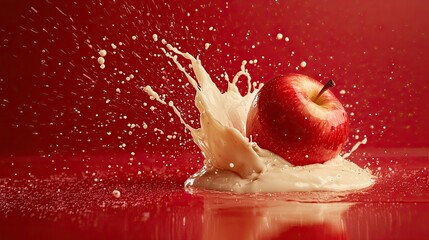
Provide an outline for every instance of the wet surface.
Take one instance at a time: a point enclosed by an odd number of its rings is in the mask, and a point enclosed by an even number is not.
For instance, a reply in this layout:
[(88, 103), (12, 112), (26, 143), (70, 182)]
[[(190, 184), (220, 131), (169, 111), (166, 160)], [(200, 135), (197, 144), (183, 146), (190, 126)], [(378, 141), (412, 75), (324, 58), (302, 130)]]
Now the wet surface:
[[(183, 188), (183, 183), (192, 169), (180, 168), (166, 168), (155, 163), (145, 168), (131, 166), (115, 171), (102, 171), (110, 165), (99, 166), (94, 163), (88, 171), (84, 162), (69, 159), (70, 169), (68, 173), (57, 174), (32, 166), (31, 176), (25, 174), (21, 166), (17, 166), (11, 171), (2, 171), (0, 202), (1, 209), (0, 226), (1, 235), (9, 239), (40, 238), (58, 239), (92, 238), (147, 239), (277, 239), (296, 237), (303, 239), (354, 239), (418, 238), (426, 232), (426, 223), (429, 219), (429, 165), (427, 156), (413, 157), (396, 156), (386, 157), (373, 157), (364, 161), (377, 176), (377, 183), (370, 189), (349, 193), (316, 192), (310, 193), (237, 194)], [(113, 195), (115, 189), (121, 193), (119, 199)], [(13, 177), (20, 169), (22, 177)], [(363, 162), (355, 155), (355, 163)], [(118, 155), (115, 163), (124, 160)], [(91, 160), (96, 160), (107, 156), (97, 156)], [(22, 231), (24, 225), (26, 230)]]

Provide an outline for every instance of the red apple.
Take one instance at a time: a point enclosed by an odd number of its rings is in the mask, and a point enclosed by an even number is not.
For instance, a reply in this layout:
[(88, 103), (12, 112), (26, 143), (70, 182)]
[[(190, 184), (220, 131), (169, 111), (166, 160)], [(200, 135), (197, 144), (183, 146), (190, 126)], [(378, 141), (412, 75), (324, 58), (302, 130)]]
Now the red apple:
[(347, 140), (349, 129), (348, 117), (345, 110), (340, 102), (328, 88), (334, 86), (332, 79), (324, 86), (317, 81), (307, 76), (298, 74), (290, 74), (285, 76), (279, 76), (267, 82), (256, 95), (248, 114), (246, 129), (246, 135), (260, 147), (269, 150), (282, 157), (293, 165), (304, 165), (316, 163), (322, 163), (333, 158), (339, 154)]

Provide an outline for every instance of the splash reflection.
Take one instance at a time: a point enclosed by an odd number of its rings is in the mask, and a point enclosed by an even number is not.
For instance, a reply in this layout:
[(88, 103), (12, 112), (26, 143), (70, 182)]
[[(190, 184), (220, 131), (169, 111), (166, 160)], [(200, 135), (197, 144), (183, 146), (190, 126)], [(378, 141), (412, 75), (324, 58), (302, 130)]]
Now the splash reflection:
[(225, 196), (208, 194), (204, 199), (203, 232), (203, 239), (209, 240), (214, 239), (287, 239), (293, 238), (306, 239), (342, 239), (346, 238), (346, 234), (345, 223), (343, 217), (344, 213), (352, 206), (352, 203), (306, 203), (294, 202), (278, 199), (273, 199), (269, 196), (245, 196), (229, 195)]

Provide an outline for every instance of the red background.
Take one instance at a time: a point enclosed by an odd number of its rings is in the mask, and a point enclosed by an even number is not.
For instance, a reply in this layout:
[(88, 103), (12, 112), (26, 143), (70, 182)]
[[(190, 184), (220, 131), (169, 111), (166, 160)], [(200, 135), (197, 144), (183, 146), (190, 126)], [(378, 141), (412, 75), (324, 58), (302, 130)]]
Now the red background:
[[(146, 238), (209, 239), (218, 236), (210, 224), (218, 222), (220, 226), (240, 221), (248, 238), (255, 237), (253, 218), (264, 212), (260, 204), (276, 200), (303, 200), (301, 195), (238, 196), (221, 193), (205, 193), (189, 194), (183, 190), (183, 181), (201, 166), (202, 157), (189, 136), (177, 119), (170, 123), (171, 109), (150, 100), (140, 87), (150, 85), (176, 103), (187, 121), (198, 118), (193, 102), (193, 89), (189, 86), (183, 87), (185, 78), (162, 54), (160, 41), (153, 42), (153, 33), (199, 58), (214, 80), (225, 90), (226, 83), (218, 77), (226, 71), (231, 77), (238, 71), (242, 61), (257, 59), (257, 64), (247, 66), (254, 80), (263, 82), (277, 75), (292, 72), (306, 74), (322, 81), (332, 78), (338, 85), (333, 90), (349, 112), (351, 123), (350, 143), (347, 149), (366, 134), (369, 142), (350, 158), (361, 166), (368, 166), (379, 178), (373, 188), (344, 196), (310, 195), (310, 201), (340, 201), (357, 203), (341, 216), (339, 232), (335, 232), (323, 222), (313, 225), (292, 218), (295, 223), (272, 229), (278, 238), (297, 237), (312, 239), (389, 239), (393, 237), (414, 239), (427, 235), (429, 191), (429, 124), (427, 95), (429, 48), (429, 4), (425, 1), (254, 1), (211, 1), (134, 1), (130, 0), (102, 1), (15, 1), (5, 0), (0, 9), (0, 224), (0, 235), (6, 239)], [(103, 71), (97, 62), (99, 49), (107, 49), (106, 67)], [(267, 217), (274, 225), (289, 217), (275, 214)], [(228, 204), (245, 201), (251, 202), (241, 208), (228, 208)], [(290, 38), (289, 42), (275, 39), (278, 32)], [(116, 188), (123, 194), (118, 200), (111, 195)], [(220, 232), (238, 238), (241, 231)], [(303, 61), (307, 61), (307, 67), (295, 69)], [(167, 139), (176, 131), (177, 139)], [(212, 45), (205, 51), (205, 42)], [(136, 78), (126, 80), (131, 73)]]
[[(423, 1), (393, 1), (388, 4), (381, 1), (319, 1), (258, 2), (236, 1), (226, 4), (222, 1), (202, 4), (197, 2), (157, 3), (142, 1), (116, 1), (80, 3), (66, 2), (25, 1), (6, 3), (1, 15), (0, 100), (1, 122), (0, 154), (4, 156), (67, 153), (124, 151), (117, 146), (125, 142), (127, 152), (143, 152), (167, 148), (196, 149), (177, 119), (171, 124), (165, 112), (170, 110), (150, 101), (140, 88), (149, 84), (172, 100), (185, 112), (190, 111), (192, 118), (196, 117), (192, 101), (193, 91), (190, 87), (180, 88), (179, 78), (184, 80), (184, 76), (174, 67), (169, 65), (159, 48), (162, 44), (151, 39), (154, 32), (171, 43), (178, 43), (182, 49), (200, 57), (213, 79), (225, 71), (231, 76), (237, 72), (242, 60), (258, 59), (257, 64), (248, 66), (253, 79), (262, 82), (281, 73), (296, 72), (306, 74), (322, 81), (333, 77), (339, 87), (333, 90), (351, 114), (351, 138), (359, 130), (360, 137), (367, 135), (369, 139), (368, 147), (391, 148), (416, 147), (428, 147), (427, 135), (429, 131), (426, 97), (428, 76), (426, 71), (429, 57), (428, 12), (428, 4)], [(168, 134), (176, 130), (181, 138), (187, 140), (184, 146), (179, 146), (179, 140), (166, 142), (166, 136), (157, 136), (153, 130), (156, 126)], [(107, 49), (106, 69), (101, 70), (97, 61), (99, 49)], [(150, 127), (146, 130), (142, 128), (130, 129), (128, 123), (140, 124), (145, 121)], [(289, 42), (275, 39), (278, 32), (290, 38)], [(295, 69), (303, 59), (308, 67)], [(111, 42), (118, 46), (116, 54), (112, 53)], [(124, 80), (132, 72), (136, 77), (129, 81)], [(212, 44), (208, 50), (203, 49), (206, 42)], [(157, 106), (157, 111), (148, 110), (151, 105)], [(348, 91), (345, 95), (338, 94), (341, 89)], [(224, 81), (219, 81), (220, 87), (225, 87)], [(209, 31), (210, 26), (217, 31)], [(143, 102), (150, 104), (144, 108)]]

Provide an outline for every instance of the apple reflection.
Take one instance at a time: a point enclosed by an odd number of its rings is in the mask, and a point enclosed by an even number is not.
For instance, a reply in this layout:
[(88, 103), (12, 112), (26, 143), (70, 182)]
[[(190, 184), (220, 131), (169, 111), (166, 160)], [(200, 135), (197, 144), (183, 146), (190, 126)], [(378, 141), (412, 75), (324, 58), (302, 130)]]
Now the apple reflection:
[(270, 196), (239, 196), (235, 195), (221, 196), (217, 194), (212, 196), (208, 195), (204, 197), (203, 234), (203, 239), (209, 240), (214, 239), (325, 239), (346, 239), (346, 234), (345, 223), (342, 215), (351, 207), (352, 203), (304, 203), (275, 199)]

